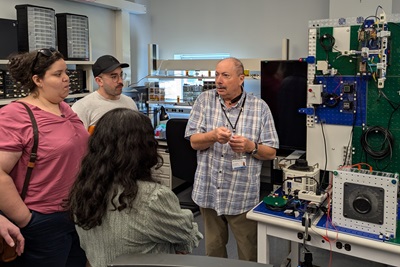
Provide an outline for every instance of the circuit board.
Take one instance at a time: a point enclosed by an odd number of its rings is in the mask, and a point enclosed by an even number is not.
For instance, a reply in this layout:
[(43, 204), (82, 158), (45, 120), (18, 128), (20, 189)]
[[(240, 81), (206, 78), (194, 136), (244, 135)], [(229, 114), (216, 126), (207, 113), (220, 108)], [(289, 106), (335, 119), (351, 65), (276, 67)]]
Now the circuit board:
[[(374, 15), (348, 19), (311, 21), (309, 25), (309, 55), (307, 59), (309, 63), (307, 108), (303, 112), (307, 114), (307, 131), (312, 133), (307, 140), (307, 159), (313, 164), (317, 162), (322, 166), (328, 166), (328, 171), (344, 165), (363, 164), (371, 166), (375, 170), (390, 172), (394, 173), (399, 172), (400, 164), (400, 18), (399, 14), (387, 15), (382, 10)], [(321, 134), (318, 140), (314, 137)], [(333, 129), (329, 133), (327, 129)]]

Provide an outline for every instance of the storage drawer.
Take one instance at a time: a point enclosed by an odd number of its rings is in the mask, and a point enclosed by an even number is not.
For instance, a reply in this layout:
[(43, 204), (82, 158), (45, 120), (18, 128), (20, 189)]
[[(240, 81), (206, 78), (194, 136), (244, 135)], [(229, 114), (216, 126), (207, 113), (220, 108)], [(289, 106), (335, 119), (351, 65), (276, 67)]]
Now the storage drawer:
[(169, 152), (168, 154), (167, 152), (166, 154), (165, 149), (158, 149), (158, 152), (163, 159), (164, 163), (164, 165), (166, 164), (170, 164)]
[(160, 182), (160, 184), (161, 184), (165, 186), (166, 186), (171, 189), (170, 182), (170, 180), (168, 179), (158, 179), (156, 180)]
[(171, 171), (169, 155), (170, 154), (165, 151), (168, 149), (166, 145), (160, 145), (157, 150), (159, 154), (163, 159), (163, 164), (161, 168), (157, 169), (153, 168), (153, 177), (162, 184), (169, 187), (170, 189), (172, 186), (172, 175)]
[(171, 177), (170, 175), (160, 174), (156, 174), (155, 172), (154, 179), (158, 181), (162, 184), (170, 188), (171, 188)]
[(171, 175), (171, 171), (170, 166), (169, 164), (164, 164), (161, 168), (157, 169), (154, 168), (153, 170), (153, 174), (158, 176), (159, 175), (164, 175), (169, 176)]

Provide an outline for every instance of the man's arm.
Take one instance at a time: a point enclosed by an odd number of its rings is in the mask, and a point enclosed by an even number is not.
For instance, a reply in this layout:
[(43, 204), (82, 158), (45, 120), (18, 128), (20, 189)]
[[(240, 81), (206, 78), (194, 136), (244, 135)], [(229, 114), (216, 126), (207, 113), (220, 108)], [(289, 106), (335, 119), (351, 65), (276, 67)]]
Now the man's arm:
[(263, 160), (271, 160), (275, 158), (276, 156), (276, 149), (268, 146), (266, 145), (258, 144), (258, 152), (254, 155), (253, 156), (258, 159)]
[[(234, 152), (243, 153), (250, 153), (254, 150), (256, 146), (254, 142), (242, 136), (232, 136), (231, 140), (230, 138), (229, 144)], [(276, 154), (276, 149), (268, 146), (264, 145), (257, 143), (258, 148), (257, 153), (253, 155), (252, 156), (258, 159), (263, 160), (270, 160), (275, 158)]]
[(205, 133), (199, 133), (193, 134), (190, 138), (191, 145), (193, 149), (198, 150), (204, 150), (208, 148), (214, 144), (216, 142), (223, 144), (227, 143), (230, 139), (232, 134), (230, 130), (224, 127), (220, 127)]

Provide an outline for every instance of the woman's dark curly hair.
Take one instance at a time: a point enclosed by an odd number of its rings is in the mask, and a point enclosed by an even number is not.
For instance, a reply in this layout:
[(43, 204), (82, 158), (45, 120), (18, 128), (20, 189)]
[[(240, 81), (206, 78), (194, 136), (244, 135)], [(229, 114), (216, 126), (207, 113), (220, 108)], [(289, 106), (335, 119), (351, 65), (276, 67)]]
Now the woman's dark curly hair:
[(14, 81), (19, 84), (24, 88), (29, 90), (30, 93), (35, 93), (37, 90), (36, 84), (33, 82), (32, 77), (36, 74), (39, 78), (43, 78), (46, 72), (54, 62), (64, 58), (62, 54), (58, 51), (53, 48), (44, 48), (38, 50), (16, 54), (10, 55), (9, 59), (8, 68), (11, 76)]
[[(163, 163), (162, 158), (157, 152), (157, 142), (154, 136), (154, 131), (150, 119), (139, 112), (124, 108), (117, 108), (106, 113), (97, 123), (93, 134), (89, 140), (88, 151), (82, 162), (80, 171), (69, 195), (66, 208), (70, 210), (73, 219), (77, 225), (87, 230), (102, 224), (102, 219), (107, 211), (107, 207), (111, 200), (115, 210), (121, 211), (126, 208), (133, 208), (132, 204), (137, 195), (138, 189), (137, 180), (157, 182), (152, 178), (152, 167), (160, 168)], [(119, 189), (123, 190), (118, 199), (116, 199)]]

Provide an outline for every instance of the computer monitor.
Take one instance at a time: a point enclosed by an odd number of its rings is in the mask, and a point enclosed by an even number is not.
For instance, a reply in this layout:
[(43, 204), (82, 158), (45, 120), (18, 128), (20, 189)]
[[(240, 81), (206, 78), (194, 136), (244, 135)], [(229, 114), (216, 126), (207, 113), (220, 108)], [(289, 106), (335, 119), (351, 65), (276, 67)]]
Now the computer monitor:
[(307, 99), (307, 63), (294, 60), (270, 60), (261, 62), (261, 97), (269, 106), (273, 116), (279, 139), (280, 144), (279, 149), (283, 151), (306, 150), (306, 115), (298, 112), (299, 108), (305, 108)]

